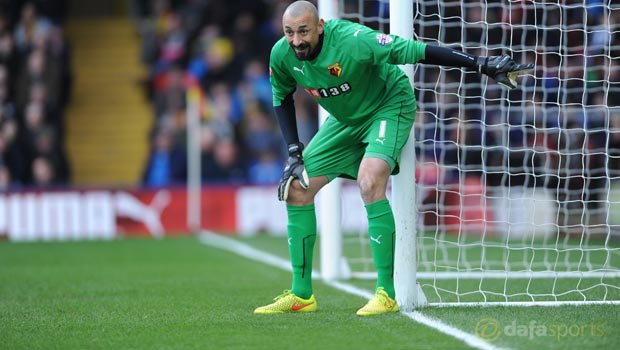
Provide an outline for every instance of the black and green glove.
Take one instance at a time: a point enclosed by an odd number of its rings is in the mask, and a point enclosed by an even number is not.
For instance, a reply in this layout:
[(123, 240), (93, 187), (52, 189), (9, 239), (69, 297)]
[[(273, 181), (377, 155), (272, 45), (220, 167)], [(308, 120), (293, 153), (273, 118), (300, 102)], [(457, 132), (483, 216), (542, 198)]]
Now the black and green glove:
[(509, 89), (513, 89), (517, 87), (517, 82), (516, 80), (517, 76), (528, 70), (532, 70), (535, 66), (532, 64), (517, 64), (507, 55), (503, 55), (501, 56), (491, 56), (485, 57), (483, 56), (477, 57), (476, 64), (478, 68), (478, 72), (489, 76), (495, 80), (499, 84)]
[(278, 192), (278, 199), (281, 201), (287, 201), (289, 190), (291, 182), (295, 179), (298, 179), (302, 188), (307, 189), (309, 186), (309, 180), (308, 175), (305, 169), (302, 153), (304, 147), (302, 143), (295, 143), (288, 145), (288, 150), (289, 156), (281, 178), (279, 183)]

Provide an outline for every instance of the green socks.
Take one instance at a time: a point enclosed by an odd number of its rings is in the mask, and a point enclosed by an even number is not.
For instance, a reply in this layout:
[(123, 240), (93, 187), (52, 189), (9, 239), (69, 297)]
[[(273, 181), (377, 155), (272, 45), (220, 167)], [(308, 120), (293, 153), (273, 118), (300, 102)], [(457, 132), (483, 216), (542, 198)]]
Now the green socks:
[(370, 245), (375, 266), (377, 270), (378, 276), (376, 287), (383, 287), (391, 298), (395, 298), (394, 281), (393, 275), (394, 269), (394, 252), (395, 230), (395, 221), (391, 207), (387, 199), (365, 205), (368, 218)]
[[(292, 277), (292, 293), (307, 300), (313, 293), (312, 284), (312, 264), (317, 225), (314, 205), (302, 206), (293, 206), (287, 205), (288, 221), (288, 241), (290, 258), (293, 272)], [(393, 213), (388, 200), (383, 200), (365, 205), (368, 218), (370, 244), (374, 262), (378, 275), (376, 287), (383, 287), (391, 298), (395, 297), (393, 273), (394, 267), (394, 257), (395, 225)]]
[(312, 285), (312, 272), (313, 250), (316, 237), (317, 224), (314, 204), (306, 206), (293, 206), (287, 205), (288, 221), (288, 241), (290, 258), (293, 272), (292, 277), (292, 293), (304, 299), (308, 299), (313, 294)]

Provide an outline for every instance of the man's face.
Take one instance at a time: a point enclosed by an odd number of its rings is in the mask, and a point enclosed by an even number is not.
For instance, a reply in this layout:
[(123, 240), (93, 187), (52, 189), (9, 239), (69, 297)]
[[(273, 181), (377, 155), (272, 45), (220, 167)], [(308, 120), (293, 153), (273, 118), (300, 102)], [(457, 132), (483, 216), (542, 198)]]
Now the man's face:
[(316, 49), (319, 42), (319, 36), (323, 33), (324, 23), (323, 19), (319, 20), (309, 12), (306, 12), (296, 18), (286, 14), (283, 18), (283, 27), (285, 36), (289, 44), (292, 48), (296, 56), (299, 60), (307, 60), (313, 51)]

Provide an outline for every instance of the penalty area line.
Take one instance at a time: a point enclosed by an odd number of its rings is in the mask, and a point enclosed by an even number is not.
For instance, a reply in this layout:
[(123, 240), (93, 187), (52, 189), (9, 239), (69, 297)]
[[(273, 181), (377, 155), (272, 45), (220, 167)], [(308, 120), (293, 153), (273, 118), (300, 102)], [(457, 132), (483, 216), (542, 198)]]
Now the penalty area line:
[[(200, 242), (206, 245), (231, 252), (251, 260), (257, 261), (290, 272), (292, 269), (288, 260), (255, 248), (231, 238), (206, 231), (202, 231), (198, 237)], [(464, 342), (468, 345), (477, 349), (484, 350), (503, 350), (471, 334), (444, 323), (441, 321), (424, 315), (418, 311), (412, 312), (401, 312), (401, 314), (419, 323)], [(327, 285), (346, 293), (368, 299), (373, 295), (371, 292), (343, 282), (337, 281), (322, 281)], [(313, 279), (320, 279), (320, 274), (314, 270), (312, 275)]]

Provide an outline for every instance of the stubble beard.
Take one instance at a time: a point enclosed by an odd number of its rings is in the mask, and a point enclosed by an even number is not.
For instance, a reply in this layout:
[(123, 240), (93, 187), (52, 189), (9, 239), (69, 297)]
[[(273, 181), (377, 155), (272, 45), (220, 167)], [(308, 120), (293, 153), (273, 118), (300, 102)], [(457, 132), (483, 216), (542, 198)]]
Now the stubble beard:
[[(302, 61), (307, 60), (311, 53), (311, 48), (309, 44), (303, 44), (296, 47), (292, 45), (291, 46), (295, 55), (298, 60)], [(303, 51), (299, 51), (296, 49), (300, 49), (300, 48), (304, 50)]]

